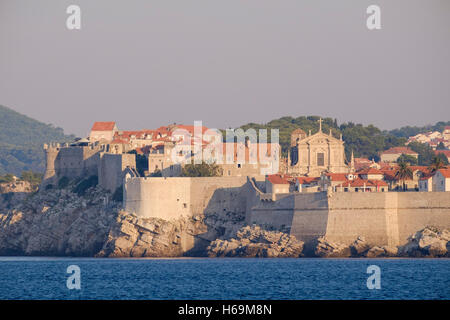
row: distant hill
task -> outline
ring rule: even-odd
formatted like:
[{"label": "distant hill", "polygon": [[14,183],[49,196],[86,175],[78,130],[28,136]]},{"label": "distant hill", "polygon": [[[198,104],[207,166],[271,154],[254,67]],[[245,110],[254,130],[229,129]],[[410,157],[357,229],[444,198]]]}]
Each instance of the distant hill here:
[{"label": "distant hill", "polygon": [[[379,161],[378,153],[391,147],[404,145],[406,138],[398,137],[388,132],[384,132],[378,128],[372,125],[365,126],[361,124],[355,124],[351,122],[345,123],[338,125],[337,119],[327,118],[323,118],[322,131],[328,134],[331,128],[333,134],[337,139],[342,133],[345,144],[346,159],[350,159],[352,150],[355,157],[365,157]],[[279,129],[280,139],[280,143],[283,155],[286,156],[290,145],[290,137],[291,133],[294,129],[301,128],[308,134],[310,129],[312,134],[317,132],[319,128],[318,120],[320,116],[301,116],[296,118],[292,117],[283,117],[279,119],[273,120],[265,124],[261,124],[249,123],[240,127],[245,130],[251,127],[257,130],[262,128],[271,129]],[[268,130],[268,138],[271,136]]]},{"label": "distant hill", "polygon": [[22,171],[31,170],[35,172],[43,172],[45,168],[44,153],[42,149],[42,144],[50,142],[61,142],[73,140],[75,137],[72,135],[65,135],[63,129],[55,127],[52,125],[43,123],[28,117],[6,107],[0,105],[0,175],[11,173],[20,176]]},{"label": "distant hill", "polygon": [[440,121],[433,125],[429,125],[421,127],[413,126],[407,126],[392,130],[387,133],[389,133],[398,137],[403,137],[407,138],[411,136],[414,136],[420,133],[423,133],[431,131],[437,131],[442,132],[446,126],[450,126],[450,121],[444,122],[445,121]]}]

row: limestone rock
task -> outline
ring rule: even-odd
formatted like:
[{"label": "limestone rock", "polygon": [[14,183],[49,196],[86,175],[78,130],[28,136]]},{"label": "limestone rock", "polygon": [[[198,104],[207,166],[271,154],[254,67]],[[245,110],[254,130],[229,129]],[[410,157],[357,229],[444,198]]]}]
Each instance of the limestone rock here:
[{"label": "limestone rock", "polygon": [[299,241],[293,236],[280,232],[264,230],[257,226],[247,226],[242,228],[236,233],[236,237],[229,240],[224,240],[218,239],[212,242],[207,249],[209,257],[298,257],[302,256],[303,246],[303,242]]},{"label": "limestone rock", "polygon": [[388,257],[394,257],[397,255],[398,249],[395,247],[381,246],[383,247],[375,246],[365,252],[365,256],[369,258]]},{"label": "limestone rock", "polygon": [[446,229],[442,230],[436,227],[428,226],[408,238],[408,243],[400,247],[399,248],[399,256],[418,257],[450,257],[450,253],[449,249],[450,245],[450,230]]},{"label": "limestone rock", "polygon": [[366,241],[364,237],[359,236],[350,246],[351,254],[356,257],[364,256],[364,255],[370,248],[370,246]]},{"label": "limestone rock", "polygon": [[314,252],[316,257],[326,257],[324,258],[333,257],[348,257],[352,254],[351,253],[349,246],[338,243],[334,243],[329,241],[324,237],[319,237],[321,238],[318,238],[316,247]]}]

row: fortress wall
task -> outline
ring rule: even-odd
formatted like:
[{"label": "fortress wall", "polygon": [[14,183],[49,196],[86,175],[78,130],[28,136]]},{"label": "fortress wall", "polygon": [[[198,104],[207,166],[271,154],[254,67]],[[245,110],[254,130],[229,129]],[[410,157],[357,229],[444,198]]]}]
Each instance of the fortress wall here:
[{"label": "fortress wall", "polygon": [[328,215],[328,199],[325,192],[319,192],[317,193],[299,193],[295,194],[295,198],[293,218],[290,233],[298,239],[303,241],[307,244],[313,240],[325,234],[327,225]]},{"label": "fortress wall", "polygon": [[144,178],[137,177],[128,179],[124,187],[124,206],[126,211],[141,217],[155,217],[168,220],[178,218],[184,215],[191,215],[190,200],[190,178],[164,178],[160,177]]},{"label": "fortress wall", "polygon": [[246,223],[250,225],[256,224],[268,230],[284,230],[289,232],[292,223],[295,199],[294,195],[288,195],[283,197],[275,202],[271,201],[255,201],[249,212],[247,212]]},{"label": "fortress wall", "polygon": [[329,201],[329,213],[326,230],[326,238],[334,242],[349,244],[355,240],[358,236],[362,236],[370,243],[374,245],[398,245],[398,225],[396,217],[397,211],[397,193],[367,193],[333,193]]},{"label": "fortress wall", "polygon": [[123,184],[124,172],[127,166],[131,168],[135,168],[136,167],[134,154],[108,154],[106,153],[101,155],[100,165],[98,167],[98,172],[99,184],[105,189],[113,192],[119,187]]},{"label": "fortress wall", "polygon": [[175,219],[185,216],[218,212],[238,212],[245,214],[246,210],[247,188],[247,177],[208,177],[196,178],[180,177],[160,178],[153,177],[151,178],[130,178],[125,184],[125,189],[124,206],[126,211],[130,212],[143,217],[156,217],[164,219]]},{"label": "fortress wall", "polygon": [[[89,147],[69,147],[65,148],[60,148],[54,160],[54,168],[56,175],[56,180],[64,176],[65,176],[71,179],[83,176],[86,177],[93,175],[97,175],[98,166],[100,159],[97,148],[93,149]],[[50,157],[47,161],[51,161]]]},{"label": "fortress wall", "polygon": [[363,236],[371,245],[387,245],[392,246],[403,245],[412,234],[427,226],[434,226],[444,228],[450,228],[450,192],[404,192],[368,193],[332,193],[326,204],[318,197],[326,197],[326,193],[319,193],[311,194],[319,198],[308,198],[309,194],[296,194],[295,209],[292,222],[291,233],[301,240],[307,242],[324,234],[329,241],[347,244],[351,243],[359,236]]},{"label": "fortress wall", "polygon": [[410,235],[426,226],[434,226],[442,228],[450,228],[450,192],[398,192],[398,226],[400,243],[404,243]]},{"label": "fortress wall", "polygon": [[245,215],[247,196],[244,187],[247,182],[247,177],[201,177],[197,178],[190,178],[191,183],[190,186],[191,197],[190,209],[192,214],[210,214],[218,211],[235,212],[241,212]]},{"label": "fortress wall", "polygon": [[83,162],[84,157],[83,154],[83,147],[73,147],[71,148],[61,148],[56,158],[55,164],[55,168],[56,174],[58,179],[65,176],[71,179],[81,176],[84,167]]}]

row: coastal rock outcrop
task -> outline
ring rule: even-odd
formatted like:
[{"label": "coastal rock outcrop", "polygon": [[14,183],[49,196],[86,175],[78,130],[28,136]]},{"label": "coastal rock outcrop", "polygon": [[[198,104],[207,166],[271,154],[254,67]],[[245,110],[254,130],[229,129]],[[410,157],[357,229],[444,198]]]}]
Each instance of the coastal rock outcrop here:
[{"label": "coastal rock outcrop", "polygon": [[408,238],[408,242],[404,245],[399,247],[398,256],[416,257],[450,257],[450,230],[446,229],[441,229],[431,226],[429,226],[417,232]]},{"label": "coastal rock outcrop", "polygon": [[[121,210],[122,204],[112,200],[112,195],[98,186],[89,188],[82,196],[76,193],[73,183],[64,188],[57,188],[35,192],[20,192],[3,194],[0,203],[0,255],[73,256],[122,257],[171,257],[187,255],[194,256],[206,256],[206,248],[210,241],[233,232],[243,224],[243,216],[229,212],[212,213],[206,217],[202,215],[169,221],[156,218],[141,218]],[[20,198],[15,197],[20,194]]]},{"label": "coastal rock outcrop", "polygon": [[236,233],[236,238],[232,238],[228,240],[217,239],[210,244],[207,249],[209,257],[298,257],[302,256],[304,242],[298,240],[293,236],[280,232],[264,230],[257,226],[245,226]]},{"label": "coastal rock outcrop", "polygon": [[329,257],[348,257],[351,255],[351,251],[349,246],[343,244],[332,242],[327,240],[326,237],[321,237],[319,238],[318,238],[316,247],[314,252],[315,256],[328,258]]}]

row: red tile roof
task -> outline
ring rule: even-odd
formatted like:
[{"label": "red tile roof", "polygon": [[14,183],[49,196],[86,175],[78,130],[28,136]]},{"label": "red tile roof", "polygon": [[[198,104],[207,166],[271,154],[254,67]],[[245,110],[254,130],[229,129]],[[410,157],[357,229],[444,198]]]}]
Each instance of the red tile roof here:
[{"label": "red tile roof", "polygon": [[284,175],[284,176],[279,174],[275,174],[273,175],[268,175],[266,179],[273,184],[290,184],[290,179],[292,179],[292,177]]},{"label": "red tile roof", "polygon": [[114,128],[116,124],[115,122],[95,122],[92,127],[91,130],[92,131],[112,131]]},{"label": "red tile roof", "polygon": [[357,173],[357,174],[362,175],[368,175],[368,174],[372,175],[379,174],[377,175],[382,175],[383,173],[382,171],[375,168],[367,168],[362,170],[358,172]]},{"label": "red tile roof", "polygon": [[388,186],[386,182],[378,180],[373,180],[355,179],[357,180],[349,181],[348,181],[342,184],[343,187],[373,187],[384,186]]},{"label": "red tile roof", "polygon": [[401,154],[414,155],[418,155],[418,153],[414,152],[414,151],[407,147],[393,147],[381,153],[382,154]]},{"label": "red tile roof", "polygon": [[308,184],[312,182],[318,181],[321,178],[317,177],[297,177],[296,179],[299,183],[300,184]]},{"label": "red tile roof", "polygon": [[436,150],[434,151],[435,155],[442,154],[443,154],[449,158],[450,158],[450,150]]},{"label": "red tile roof", "polygon": [[446,178],[450,178],[450,169],[439,169],[438,171]]},{"label": "red tile roof", "polygon": [[347,174],[343,173],[326,173],[325,176],[330,177],[328,178],[332,181],[347,181]]}]

